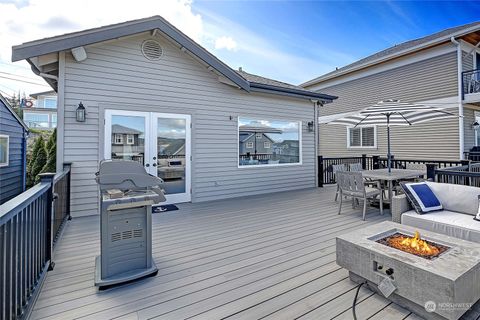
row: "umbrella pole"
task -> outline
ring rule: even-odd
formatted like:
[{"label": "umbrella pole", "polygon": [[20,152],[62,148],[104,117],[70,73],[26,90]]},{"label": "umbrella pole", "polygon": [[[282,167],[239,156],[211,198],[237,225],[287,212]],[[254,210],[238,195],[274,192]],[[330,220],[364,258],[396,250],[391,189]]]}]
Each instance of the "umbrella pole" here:
[{"label": "umbrella pole", "polygon": [[390,114],[385,115],[387,116],[387,160],[388,172],[391,173],[391,156],[390,139],[390,124],[389,126],[390,118]]}]

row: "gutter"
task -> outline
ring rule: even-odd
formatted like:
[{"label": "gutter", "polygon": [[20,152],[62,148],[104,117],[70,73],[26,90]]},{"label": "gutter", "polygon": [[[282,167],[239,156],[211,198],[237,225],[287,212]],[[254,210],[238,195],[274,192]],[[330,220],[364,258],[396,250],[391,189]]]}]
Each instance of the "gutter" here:
[{"label": "gutter", "polygon": [[46,74],[41,72],[37,67],[31,60],[30,58],[26,59],[26,61],[30,64],[32,72],[38,76],[42,77],[54,90],[55,92],[57,91],[57,87],[56,84],[58,81],[58,77],[53,75]]},{"label": "gutter", "polygon": [[256,92],[271,93],[300,98],[309,99],[318,99],[322,104],[329,103],[338,98],[337,96],[333,96],[325,94],[318,93],[312,92],[291,88],[286,88],[270,85],[252,82],[250,84],[250,88],[252,92]]},{"label": "gutter", "polygon": [[464,128],[464,120],[463,118],[464,112],[462,97],[463,88],[462,83],[462,58],[463,60],[461,44],[452,36],[449,40],[457,47],[457,78],[458,98],[459,130],[459,159],[462,160],[464,159],[464,149],[465,145]]}]

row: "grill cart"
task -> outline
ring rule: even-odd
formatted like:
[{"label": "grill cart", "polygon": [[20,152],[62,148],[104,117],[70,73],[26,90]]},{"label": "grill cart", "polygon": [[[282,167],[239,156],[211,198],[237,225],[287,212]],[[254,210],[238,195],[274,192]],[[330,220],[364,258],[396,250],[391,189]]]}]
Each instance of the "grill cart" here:
[{"label": "grill cart", "polygon": [[106,287],[130,281],[147,276],[155,275],[158,270],[152,258],[152,230],[151,221],[152,205],[166,201],[162,189],[163,180],[148,174],[140,163],[132,161],[105,160],[100,162],[99,170],[96,174],[96,180],[100,187],[101,217],[101,254],[95,259],[95,285],[102,289]]}]

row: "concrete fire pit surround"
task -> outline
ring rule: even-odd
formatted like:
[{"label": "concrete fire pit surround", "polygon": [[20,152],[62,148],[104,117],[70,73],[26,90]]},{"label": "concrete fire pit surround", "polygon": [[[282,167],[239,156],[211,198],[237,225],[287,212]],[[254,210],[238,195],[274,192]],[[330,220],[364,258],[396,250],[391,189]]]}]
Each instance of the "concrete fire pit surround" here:
[{"label": "concrete fire pit surround", "polygon": [[[458,319],[467,310],[457,307],[462,304],[473,304],[480,299],[480,244],[474,243],[451,237],[391,222],[384,222],[342,235],[336,238],[336,245],[337,263],[342,267],[350,271],[350,278],[356,282],[368,281],[374,289],[387,275],[375,269],[374,265],[382,265],[382,272],[388,268],[393,268],[393,282],[398,289],[388,298],[400,305],[428,319]],[[429,260],[376,242],[376,240],[395,232],[400,232],[412,236],[417,229],[422,238],[451,248],[436,258]],[[426,302],[435,302],[437,307],[434,312],[427,312],[424,307]]]}]

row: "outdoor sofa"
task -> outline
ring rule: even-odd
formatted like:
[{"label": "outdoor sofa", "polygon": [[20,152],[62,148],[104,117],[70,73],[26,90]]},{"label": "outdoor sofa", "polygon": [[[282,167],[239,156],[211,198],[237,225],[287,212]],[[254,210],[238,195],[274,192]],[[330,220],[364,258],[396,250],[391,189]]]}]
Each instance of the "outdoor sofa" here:
[{"label": "outdoor sofa", "polygon": [[430,212],[423,214],[418,214],[411,206],[405,194],[398,195],[393,197],[391,210],[392,216],[392,221],[417,228],[451,236],[474,242],[480,243],[480,221],[474,220],[479,208],[479,202],[480,188],[460,185],[433,182],[427,181],[428,185],[443,206],[443,210]]}]

